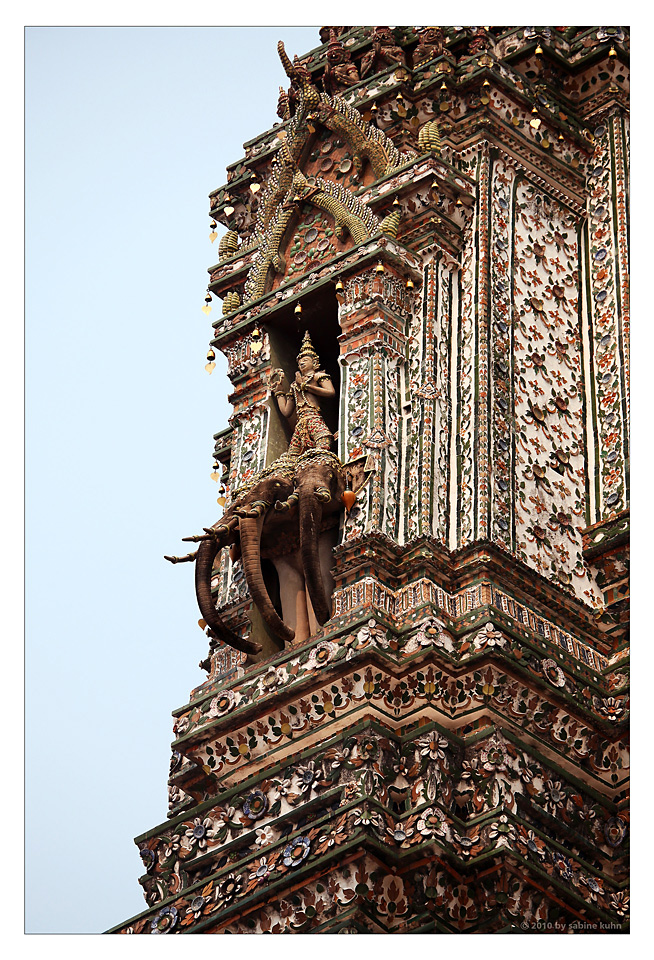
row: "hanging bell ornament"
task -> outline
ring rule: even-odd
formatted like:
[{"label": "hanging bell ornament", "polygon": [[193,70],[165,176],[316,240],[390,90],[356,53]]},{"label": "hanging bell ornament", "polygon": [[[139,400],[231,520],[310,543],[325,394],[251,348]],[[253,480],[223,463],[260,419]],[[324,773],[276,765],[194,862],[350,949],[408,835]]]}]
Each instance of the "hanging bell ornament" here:
[{"label": "hanging bell ornament", "polygon": [[258,327],[255,327],[251,334],[250,339],[250,348],[252,352],[256,354],[260,352],[263,345],[261,332]]},{"label": "hanging bell ornament", "polygon": [[299,303],[295,306],[294,311],[295,315],[299,318],[301,316],[302,312],[302,307],[300,303]]},{"label": "hanging bell ornament", "polygon": [[335,291],[337,299],[339,303],[343,303],[345,298],[344,286],[340,278],[335,285]]},{"label": "hanging bell ornament", "polygon": [[609,51],[609,52],[608,56],[612,58],[617,56],[617,52],[614,46],[612,45]]},{"label": "hanging bell ornament", "polygon": [[210,374],[212,373],[215,367],[215,354],[212,348],[209,348],[207,355],[207,360],[208,362],[205,366],[205,370]]},{"label": "hanging bell ornament", "polygon": [[394,199],[392,206],[392,207],[397,209],[398,208],[400,207],[400,203],[398,198],[397,195]]},{"label": "hanging bell ornament", "polygon": [[217,224],[215,220],[212,220],[210,224],[211,231],[209,237],[212,244],[215,241],[218,235],[216,231]]},{"label": "hanging bell ornament", "polygon": [[406,290],[409,291],[413,291],[414,289],[414,285],[413,280],[409,278],[406,283]]},{"label": "hanging bell ornament", "polygon": [[543,54],[543,50],[539,42],[535,50],[535,54],[536,56],[540,56]]},{"label": "hanging bell ornament", "polygon": [[220,471],[219,473],[220,465],[216,460],[213,464],[213,471],[210,475],[211,479],[216,482],[220,479]]},{"label": "hanging bell ornament", "polygon": [[382,261],[380,260],[377,264],[375,268],[375,273],[379,275],[384,273],[384,267]]},{"label": "hanging bell ornament", "polygon": [[217,499],[217,503],[220,507],[224,507],[226,502],[226,495],[225,497],[226,491],[223,483],[219,490],[219,495]]},{"label": "hanging bell ornament", "polygon": [[257,180],[255,175],[253,180],[250,184],[250,191],[254,196],[261,188],[261,184]]},{"label": "hanging bell ornament", "polygon": [[209,291],[205,297],[205,303],[201,310],[207,315],[210,314],[212,308],[211,307],[212,298]]}]

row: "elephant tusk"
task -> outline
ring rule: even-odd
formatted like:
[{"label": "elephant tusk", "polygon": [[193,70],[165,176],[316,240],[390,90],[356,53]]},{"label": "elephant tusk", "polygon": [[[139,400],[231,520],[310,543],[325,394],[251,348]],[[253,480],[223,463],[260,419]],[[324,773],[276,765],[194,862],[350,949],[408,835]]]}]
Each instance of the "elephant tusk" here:
[{"label": "elephant tusk", "polygon": [[226,523],[222,523],[217,525],[213,528],[216,532],[216,533],[220,532],[221,534],[225,532],[229,533],[233,529],[238,526],[239,520],[239,516],[232,516]]},{"label": "elephant tusk", "polygon": [[205,542],[209,540],[215,540],[219,545],[223,545],[226,538],[234,528],[238,526],[239,520],[238,516],[232,516],[226,523],[217,525],[210,528],[203,528],[205,532],[203,535],[195,535],[190,537],[182,538],[183,542]]},{"label": "elephant tusk", "polygon": [[281,512],[285,512],[296,506],[299,500],[299,494],[295,490],[285,501],[277,500],[274,507],[275,511]]},{"label": "elephant tusk", "polygon": [[197,551],[180,557],[178,556],[171,556],[165,555],[163,558],[174,564],[193,561],[195,560],[197,555]]},{"label": "elephant tusk", "polygon": [[250,509],[241,513],[242,517],[250,519],[256,519],[262,516],[270,506],[269,502],[264,500],[252,501]]}]

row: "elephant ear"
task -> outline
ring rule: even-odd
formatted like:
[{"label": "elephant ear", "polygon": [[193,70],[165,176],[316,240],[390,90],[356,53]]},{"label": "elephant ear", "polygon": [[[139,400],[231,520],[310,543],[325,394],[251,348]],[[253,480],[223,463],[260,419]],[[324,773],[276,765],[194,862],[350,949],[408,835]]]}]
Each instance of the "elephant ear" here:
[{"label": "elephant ear", "polygon": [[199,608],[203,618],[209,628],[213,637],[240,651],[254,655],[262,650],[261,644],[240,637],[225,624],[216,611],[211,592],[211,574],[214,560],[218,551],[219,547],[215,540],[211,539],[200,543],[197,553],[195,571],[195,587]]}]

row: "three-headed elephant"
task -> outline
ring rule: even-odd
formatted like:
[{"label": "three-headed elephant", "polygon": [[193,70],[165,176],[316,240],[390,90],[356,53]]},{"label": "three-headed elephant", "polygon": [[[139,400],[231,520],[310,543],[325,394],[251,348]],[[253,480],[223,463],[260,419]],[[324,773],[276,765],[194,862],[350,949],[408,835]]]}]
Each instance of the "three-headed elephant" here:
[{"label": "three-headed elephant", "polygon": [[[201,535],[184,539],[200,543],[197,551],[184,557],[167,557],[172,563],[195,560],[195,588],[200,611],[212,637],[250,654],[258,653],[262,646],[255,641],[241,638],[225,624],[215,608],[211,593],[212,568],[218,552],[229,545],[233,558],[240,554],[250,595],[270,631],[283,642],[304,638],[330,618],[328,553],[321,535],[330,515],[343,509],[342,497],[345,489],[345,473],[339,458],[329,451],[315,449],[298,456],[284,455],[259,474],[248,487],[240,491],[220,521]],[[262,560],[270,559],[277,569],[280,582],[281,617],[270,598],[262,570]]]}]

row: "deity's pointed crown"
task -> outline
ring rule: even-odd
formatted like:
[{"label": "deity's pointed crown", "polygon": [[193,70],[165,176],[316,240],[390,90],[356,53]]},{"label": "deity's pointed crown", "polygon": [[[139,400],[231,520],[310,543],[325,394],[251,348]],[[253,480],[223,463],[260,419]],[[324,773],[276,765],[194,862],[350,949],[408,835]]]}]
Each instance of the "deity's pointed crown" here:
[{"label": "deity's pointed crown", "polygon": [[335,49],[339,50],[343,49],[343,44],[341,40],[337,37],[336,31],[330,28],[329,35],[329,49]]},{"label": "deity's pointed crown", "polygon": [[298,362],[303,357],[308,356],[317,364],[319,364],[319,357],[312,343],[308,330],[304,334],[304,335],[300,351],[297,357]]}]

